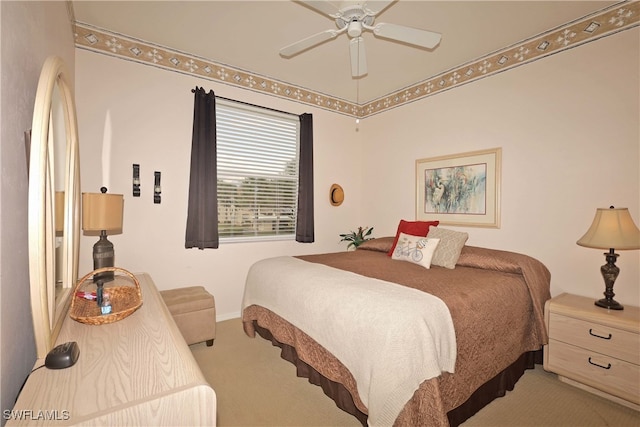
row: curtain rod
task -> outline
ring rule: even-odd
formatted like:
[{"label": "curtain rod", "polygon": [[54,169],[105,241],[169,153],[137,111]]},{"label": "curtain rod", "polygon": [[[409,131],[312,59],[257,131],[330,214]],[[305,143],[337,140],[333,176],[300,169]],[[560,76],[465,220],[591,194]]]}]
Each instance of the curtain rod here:
[{"label": "curtain rod", "polygon": [[[260,108],[264,109],[283,114],[299,117],[299,115],[297,114],[279,110],[267,107],[257,105],[245,102],[232,99],[219,96],[214,96],[218,99],[245,105],[253,107]],[[195,93],[196,89],[191,89],[191,93]]]}]

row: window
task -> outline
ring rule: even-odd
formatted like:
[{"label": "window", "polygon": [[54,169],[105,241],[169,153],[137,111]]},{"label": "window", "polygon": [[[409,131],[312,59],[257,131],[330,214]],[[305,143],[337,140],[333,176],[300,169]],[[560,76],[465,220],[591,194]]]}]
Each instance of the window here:
[{"label": "window", "polygon": [[295,239],[298,183],[299,137],[300,120],[297,116],[216,98],[217,153],[218,229],[221,241],[231,241]]}]

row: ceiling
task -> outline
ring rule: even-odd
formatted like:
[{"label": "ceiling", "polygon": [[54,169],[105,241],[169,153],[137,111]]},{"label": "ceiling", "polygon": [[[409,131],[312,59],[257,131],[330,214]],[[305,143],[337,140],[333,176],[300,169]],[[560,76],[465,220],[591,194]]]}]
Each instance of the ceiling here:
[{"label": "ceiling", "polygon": [[[229,66],[292,85],[361,105],[407,87],[605,8],[620,2],[612,1],[434,1],[397,0],[376,17],[375,23],[388,22],[442,33],[441,44],[431,51],[375,37],[371,32],[364,32],[368,70],[368,74],[358,80],[351,77],[348,42],[348,36],[344,34],[288,59],[281,57],[278,52],[282,47],[319,32],[337,28],[334,20],[298,2],[285,0],[233,1],[74,1],[72,3],[75,21]],[[330,1],[336,8],[357,2]],[[368,6],[375,11],[376,1],[368,1]]]}]

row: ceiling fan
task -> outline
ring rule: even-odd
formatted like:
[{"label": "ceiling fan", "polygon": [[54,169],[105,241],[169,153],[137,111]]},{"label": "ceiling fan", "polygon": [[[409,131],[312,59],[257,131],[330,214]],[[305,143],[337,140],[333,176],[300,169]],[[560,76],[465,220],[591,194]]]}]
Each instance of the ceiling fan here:
[{"label": "ceiling fan", "polygon": [[371,31],[375,36],[429,49],[435,48],[441,40],[441,34],[434,32],[394,24],[384,23],[374,24],[375,17],[397,0],[384,0],[375,2],[378,10],[373,10],[368,7],[367,2],[345,2],[345,6],[338,8],[329,1],[314,0],[304,0],[299,2],[335,20],[337,30],[329,29],[296,42],[285,47],[280,50],[280,55],[284,57],[289,58],[329,40],[334,39],[339,35],[346,32],[350,39],[349,44],[352,76],[356,78],[361,77],[367,74],[366,58],[364,40],[362,36],[363,31]]}]

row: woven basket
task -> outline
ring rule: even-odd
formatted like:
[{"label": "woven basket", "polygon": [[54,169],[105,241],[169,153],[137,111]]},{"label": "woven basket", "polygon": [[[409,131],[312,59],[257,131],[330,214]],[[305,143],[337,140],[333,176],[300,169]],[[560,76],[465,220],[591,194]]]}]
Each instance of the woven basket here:
[{"label": "woven basket", "polygon": [[[70,317],[79,322],[92,325],[98,325],[116,322],[125,318],[137,310],[142,304],[142,297],[139,283],[135,276],[127,270],[116,267],[105,267],[92,271],[79,280],[73,293],[70,310]],[[110,314],[103,315],[100,308],[95,300],[88,300],[82,297],[77,296],[76,293],[81,290],[84,283],[90,278],[95,275],[104,272],[120,272],[128,276],[133,282],[135,286],[119,286],[105,287],[104,290],[109,293],[112,309]]]}]

